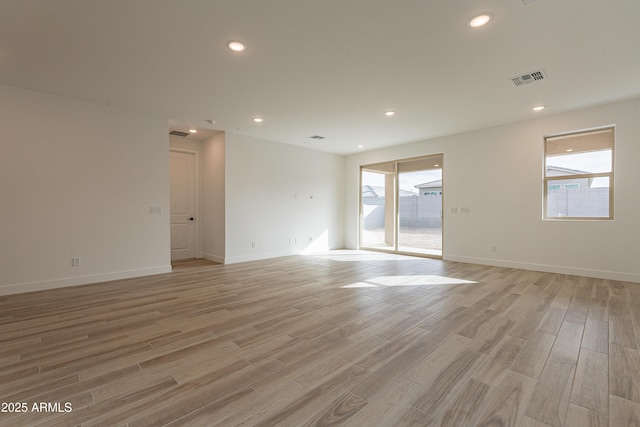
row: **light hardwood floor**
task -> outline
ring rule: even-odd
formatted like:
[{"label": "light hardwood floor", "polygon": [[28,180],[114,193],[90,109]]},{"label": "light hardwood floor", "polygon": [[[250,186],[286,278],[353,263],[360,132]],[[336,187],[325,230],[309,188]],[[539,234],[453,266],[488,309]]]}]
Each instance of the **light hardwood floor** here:
[{"label": "light hardwood floor", "polygon": [[[223,266],[201,261],[179,263],[170,274],[4,297],[0,297],[0,401],[5,405],[26,402],[27,412],[0,412],[0,426],[154,426],[319,425],[386,426],[621,426],[640,425],[640,361],[638,334],[640,323],[640,284],[380,254],[341,251],[322,256],[298,256]],[[33,412],[33,402],[71,404],[71,412]]]}]

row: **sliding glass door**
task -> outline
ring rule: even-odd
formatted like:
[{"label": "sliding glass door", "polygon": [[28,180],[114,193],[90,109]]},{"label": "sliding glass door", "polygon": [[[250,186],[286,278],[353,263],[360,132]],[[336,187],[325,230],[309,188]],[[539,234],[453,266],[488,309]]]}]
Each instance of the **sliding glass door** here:
[{"label": "sliding glass door", "polygon": [[365,166],[361,166],[360,245],[363,249],[382,249],[396,252],[438,257],[442,257],[443,187],[443,177],[442,172],[443,154]]}]

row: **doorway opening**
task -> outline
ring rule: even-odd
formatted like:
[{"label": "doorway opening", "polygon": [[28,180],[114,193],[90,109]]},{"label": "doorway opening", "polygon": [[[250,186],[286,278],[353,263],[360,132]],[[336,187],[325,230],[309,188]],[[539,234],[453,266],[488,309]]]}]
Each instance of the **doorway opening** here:
[{"label": "doorway opening", "polygon": [[360,223],[360,247],[364,249],[380,250],[439,258],[443,256],[443,153],[418,158],[361,166]]}]

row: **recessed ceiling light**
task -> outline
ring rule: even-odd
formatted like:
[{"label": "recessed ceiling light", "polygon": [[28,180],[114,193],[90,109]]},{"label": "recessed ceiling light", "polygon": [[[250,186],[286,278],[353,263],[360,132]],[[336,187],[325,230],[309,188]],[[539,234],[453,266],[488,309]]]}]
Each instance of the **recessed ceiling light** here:
[{"label": "recessed ceiling light", "polygon": [[568,149],[566,149],[566,152],[572,152],[575,150],[571,148]]},{"label": "recessed ceiling light", "polygon": [[197,133],[197,130],[195,129],[189,129],[189,132],[192,133]]},{"label": "recessed ceiling light", "polygon": [[263,122],[263,118],[258,116],[254,117],[252,119],[255,123],[259,123]]},{"label": "recessed ceiling light", "polygon": [[477,15],[469,20],[468,22],[468,26],[473,28],[477,28],[481,27],[485,25],[492,19],[492,15],[488,13],[484,13]]},{"label": "recessed ceiling light", "polygon": [[359,145],[358,144],[357,148],[361,149],[365,147],[363,145]]},{"label": "recessed ceiling light", "polygon": [[434,164],[434,167],[438,167],[441,165],[438,164]]},{"label": "recessed ceiling light", "polygon": [[247,47],[244,43],[237,41],[229,41],[227,44],[228,48],[235,52],[241,52],[246,51]]},{"label": "recessed ceiling light", "polygon": [[531,109],[534,111],[541,111],[545,109],[547,107],[544,105],[538,105],[540,106],[536,106]]},{"label": "recessed ceiling light", "polygon": [[385,114],[385,116],[390,117],[396,114],[396,112],[394,111],[387,111],[383,114]]}]

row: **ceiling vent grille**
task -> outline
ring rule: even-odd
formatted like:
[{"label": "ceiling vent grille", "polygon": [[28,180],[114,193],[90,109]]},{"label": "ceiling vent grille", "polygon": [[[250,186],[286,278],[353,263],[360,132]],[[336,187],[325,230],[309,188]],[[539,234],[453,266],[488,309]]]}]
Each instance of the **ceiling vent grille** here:
[{"label": "ceiling vent grille", "polygon": [[512,81],[515,86],[521,86],[529,84],[547,79],[546,73],[541,69],[536,71],[511,78]]},{"label": "ceiling vent grille", "polygon": [[173,130],[169,132],[169,135],[178,136],[183,138],[188,136],[191,134],[188,132],[176,130]]},{"label": "ceiling vent grille", "polygon": [[314,136],[310,136],[307,138],[317,140],[322,140],[326,138],[324,136],[316,135],[312,135]]}]

